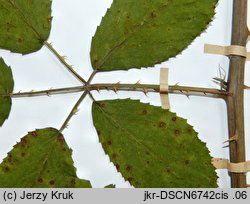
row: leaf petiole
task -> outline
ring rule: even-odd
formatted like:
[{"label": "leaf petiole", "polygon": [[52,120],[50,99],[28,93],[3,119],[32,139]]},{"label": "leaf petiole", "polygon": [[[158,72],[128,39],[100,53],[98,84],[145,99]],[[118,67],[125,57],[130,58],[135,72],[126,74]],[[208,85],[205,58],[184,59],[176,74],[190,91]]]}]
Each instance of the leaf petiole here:
[{"label": "leaf petiole", "polygon": [[87,84],[86,80],[81,77],[73,68],[73,67],[66,62],[65,57],[61,56],[55,49],[52,45],[52,44],[46,41],[45,40],[44,44],[57,58],[67,69],[70,73],[82,83],[85,84]]},{"label": "leaf petiole", "polygon": [[[12,93],[5,96],[10,96],[13,98],[27,97],[48,96],[59,94],[67,94],[80,92],[87,91],[89,92],[92,91],[109,90],[117,92],[118,91],[140,91],[144,93],[146,92],[147,93],[151,92],[158,93],[160,92],[160,87],[159,85],[151,84],[138,84],[140,83],[132,84],[123,84],[119,83],[111,84],[103,84],[99,83],[101,84],[94,84],[72,87],[60,88],[56,89],[52,89],[37,91],[24,92]],[[175,94],[199,96],[203,96],[217,98],[224,98],[231,95],[230,94],[230,93],[226,91],[222,90],[209,88],[191,87],[175,85],[171,86],[169,86],[169,94]]]},{"label": "leaf petiole", "polygon": [[64,122],[59,131],[59,132],[63,132],[65,129],[66,128],[68,127],[68,124],[72,117],[77,113],[79,109],[78,108],[82,102],[88,94],[88,91],[85,91],[81,96],[72,109],[70,113]]},{"label": "leaf petiole", "polygon": [[87,88],[84,86],[77,86],[75,87],[69,87],[65,88],[51,89],[38,91],[22,92],[12,93],[8,96],[11,96],[13,98],[30,97],[47,96],[49,96],[59,94],[65,94],[81,92],[85,90]]}]

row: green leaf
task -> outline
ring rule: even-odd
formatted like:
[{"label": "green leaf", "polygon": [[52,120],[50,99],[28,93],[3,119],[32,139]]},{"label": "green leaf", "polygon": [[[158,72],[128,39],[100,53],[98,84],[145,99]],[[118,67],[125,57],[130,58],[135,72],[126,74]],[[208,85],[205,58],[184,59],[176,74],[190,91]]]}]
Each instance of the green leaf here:
[{"label": "green leaf", "polygon": [[5,63],[1,57],[0,60],[0,126],[2,126],[4,122],[8,117],[10,112],[12,101],[11,103],[11,99],[9,96],[10,93],[12,93],[14,85],[14,83],[11,70]]},{"label": "green leaf", "polygon": [[188,46],[194,39],[204,31],[214,15],[214,9],[218,0],[131,0],[113,0],[113,4],[102,20],[101,24],[97,29],[96,33],[92,41],[91,56],[91,60],[93,68],[102,71],[123,70],[127,70],[131,68],[149,67],[175,56]]},{"label": "green leaf", "polygon": [[43,42],[48,38],[50,32],[52,19],[51,14],[51,0],[0,0],[0,48],[7,49],[13,52],[21,53],[26,54],[34,52],[38,50],[43,46]]},{"label": "green leaf", "polygon": [[35,188],[45,187],[49,188],[53,187],[58,188],[72,188],[76,187],[87,188],[91,187],[89,181],[79,179],[76,175],[76,171],[73,165],[72,157],[72,152],[66,143],[62,134],[58,130],[50,128],[42,129],[31,132],[20,140],[8,154],[8,155],[3,161],[0,166],[0,188],[13,187],[17,188],[19,187],[24,188],[37,187]]},{"label": "green leaf", "polygon": [[201,187],[217,187],[217,177],[215,169],[211,163],[211,158],[208,150],[205,144],[198,138],[196,133],[191,126],[187,124],[187,121],[166,110],[136,101],[125,99],[127,100],[102,101],[93,103],[93,120],[101,143],[104,149],[105,153],[109,155],[110,159],[115,165],[117,169],[124,177],[128,181],[135,187],[145,188],[152,187],[182,188]]},{"label": "green leaf", "polygon": [[105,188],[116,188],[116,185],[112,184],[109,185],[104,187]]}]

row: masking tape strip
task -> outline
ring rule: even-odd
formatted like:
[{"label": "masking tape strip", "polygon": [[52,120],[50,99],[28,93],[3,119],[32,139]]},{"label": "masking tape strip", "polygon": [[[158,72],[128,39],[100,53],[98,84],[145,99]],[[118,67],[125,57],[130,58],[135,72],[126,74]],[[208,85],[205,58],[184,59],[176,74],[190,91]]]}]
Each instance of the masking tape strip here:
[{"label": "masking tape strip", "polygon": [[216,169],[228,169],[229,172],[238,173],[246,173],[250,171],[250,161],[237,163],[230,163],[229,160],[226,159],[214,158],[212,159],[212,163]]},{"label": "masking tape strip", "polygon": [[225,56],[235,55],[239,56],[246,57],[247,60],[250,60],[250,53],[248,53],[246,47],[236,45],[226,46],[213,45],[209,44],[205,44],[204,47],[204,53],[212,54],[227,55]]},{"label": "masking tape strip", "polygon": [[169,111],[170,107],[170,104],[168,94],[169,89],[168,82],[168,76],[169,72],[168,68],[161,68],[160,71],[160,95],[161,99],[162,109],[168,109]]}]

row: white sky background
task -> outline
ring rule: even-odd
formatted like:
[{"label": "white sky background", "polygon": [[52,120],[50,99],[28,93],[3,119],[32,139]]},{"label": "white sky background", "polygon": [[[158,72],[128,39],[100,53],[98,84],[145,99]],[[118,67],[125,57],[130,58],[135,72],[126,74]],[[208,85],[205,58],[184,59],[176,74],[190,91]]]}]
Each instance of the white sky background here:
[{"label": "white sky background", "polygon": [[[203,54],[203,44],[208,43],[226,45],[230,45],[231,28],[232,0],[220,0],[215,18],[207,30],[199,37],[180,55],[152,68],[144,69],[132,69],[128,71],[118,71],[110,73],[99,73],[92,83],[106,82],[136,83],[139,79],[143,83],[159,84],[159,73],[160,67],[170,67],[170,85],[179,82],[179,85],[219,88],[212,82],[212,78],[218,76],[219,65],[227,71],[229,61],[227,57]],[[106,10],[111,4],[112,0],[53,0],[53,21],[51,34],[49,40],[61,55],[66,55],[69,63],[74,65],[76,71],[87,80],[92,71],[89,55],[91,39]],[[115,184],[119,187],[129,187],[129,185],[116,170],[113,164],[109,162],[109,158],[104,154],[93,125],[91,113],[91,99],[87,98],[81,105],[78,115],[71,120],[69,128],[64,131],[67,143],[73,150],[73,156],[78,176],[91,181],[93,187],[102,187],[109,184]],[[60,128],[71,109],[81,94],[69,94],[49,97],[42,97],[13,99],[12,109],[9,118],[0,130],[0,160],[6,157],[7,152],[11,150],[13,145],[29,131],[41,128],[50,127]],[[228,148],[223,148],[223,142],[227,140],[227,125],[226,106],[222,100],[198,97],[188,97],[177,95],[170,95],[171,110],[179,116],[186,118],[199,134],[199,138],[206,142],[212,156],[217,157],[228,158]],[[24,56],[17,54],[12,54],[4,50],[0,50],[0,55],[4,58],[6,63],[12,67],[15,83],[15,92],[46,89],[81,85],[74,77],[70,75],[47,48],[43,47],[40,51]],[[120,92],[116,95],[112,92],[103,91],[99,93],[94,92],[94,97],[98,100],[105,99],[126,98],[140,99],[144,103],[160,106],[159,94],[150,94],[146,96],[141,93],[132,93]],[[250,141],[249,137],[250,131],[250,93],[246,91],[245,125],[246,124],[247,159],[250,160]],[[230,187],[230,181],[226,170],[219,170],[219,187]],[[246,73],[246,84],[250,84],[249,64],[247,62]],[[249,174],[247,183],[250,183]]]}]

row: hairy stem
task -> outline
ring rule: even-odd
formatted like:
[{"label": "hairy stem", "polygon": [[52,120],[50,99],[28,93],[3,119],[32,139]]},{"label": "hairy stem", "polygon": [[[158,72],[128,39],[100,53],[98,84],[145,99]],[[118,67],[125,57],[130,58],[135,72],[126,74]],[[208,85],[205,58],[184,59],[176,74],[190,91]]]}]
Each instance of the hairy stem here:
[{"label": "hairy stem", "polygon": [[10,96],[13,98],[30,97],[45,96],[49,96],[59,94],[65,94],[81,92],[85,90],[86,88],[83,86],[78,86],[76,87],[71,87],[55,89],[51,89],[38,91],[22,92],[15,93],[11,93]]},{"label": "hairy stem", "polygon": [[81,96],[77,102],[72,109],[70,113],[64,122],[59,131],[62,132],[63,132],[64,129],[68,127],[68,124],[72,117],[78,112],[78,108],[87,95],[88,93],[88,91],[85,91]]},{"label": "hairy stem", "polygon": [[[228,122],[229,135],[229,139],[236,135],[238,139],[230,142],[230,161],[234,163],[245,162],[245,143],[244,120],[244,87],[245,64],[246,58],[239,56],[233,55],[235,56],[230,56],[230,64],[228,80],[228,86],[227,91],[233,94],[232,96],[227,98]],[[246,47],[247,39],[249,35],[249,31],[247,27],[247,0],[234,0],[233,9],[232,35],[231,44]],[[231,173],[231,186],[234,188],[246,188],[246,174],[242,173]]]},{"label": "hairy stem", "polygon": [[[92,90],[98,90],[96,91],[103,90],[111,90],[116,92],[117,91],[140,91],[145,93],[154,92],[159,93],[160,91],[160,85],[144,84],[122,84],[118,83],[116,84],[94,84],[90,85],[89,89]],[[224,98],[229,95],[231,95],[227,92],[222,90],[208,88],[204,88],[192,87],[173,85],[175,86],[169,86],[169,94],[179,94],[189,96],[193,95],[196,96],[204,96],[218,98]]]},{"label": "hairy stem", "polygon": [[[151,92],[159,93],[160,91],[160,87],[159,85],[149,84],[121,84],[117,83],[115,84],[95,84],[80,86],[55,89],[42,90],[40,91],[23,92],[13,93],[9,95],[13,98],[27,97],[48,96],[59,94],[65,94],[81,92],[85,91],[92,91],[109,90],[117,92],[118,91],[137,91],[145,93],[145,94]],[[175,85],[173,86],[169,86],[169,94],[178,94],[188,96],[203,96],[217,98],[223,98],[223,99],[231,95],[226,91],[221,90],[217,89],[205,88],[194,87],[180,86]]]},{"label": "hairy stem", "polygon": [[65,57],[61,56],[54,48],[51,43],[50,43],[46,41],[44,43],[47,47],[57,58],[67,69],[70,73],[82,83],[85,84],[87,83],[73,68],[72,66],[68,64],[65,60]]}]

